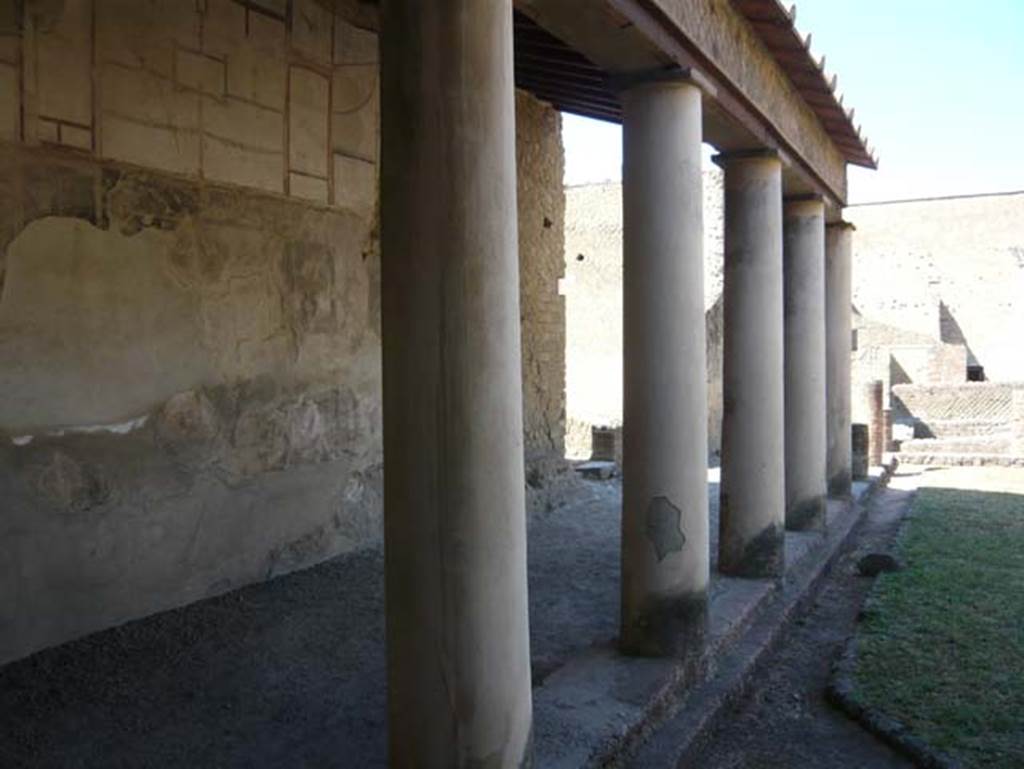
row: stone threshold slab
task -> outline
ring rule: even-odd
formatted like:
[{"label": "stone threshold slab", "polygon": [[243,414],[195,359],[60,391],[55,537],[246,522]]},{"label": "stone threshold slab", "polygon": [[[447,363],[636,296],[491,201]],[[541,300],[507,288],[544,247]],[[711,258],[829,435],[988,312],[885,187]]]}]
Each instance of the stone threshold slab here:
[{"label": "stone threshold slab", "polygon": [[[874,468],[868,481],[855,482],[852,501],[829,500],[826,532],[786,532],[786,574],[781,581],[732,578],[714,575],[710,588],[710,622],[708,650],[699,662],[686,666],[675,660],[625,657],[613,647],[597,647],[578,654],[554,672],[534,692],[534,748],[536,765],[551,769],[624,766],[648,767],[643,756],[665,755],[666,749],[678,756],[708,726],[722,706],[741,693],[746,676],[779,633],[786,622],[823,577],[864,513],[866,497],[888,477],[889,469]],[[670,739],[671,747],[657,742]],[[654,733],[649,746],[643,744]]]}]

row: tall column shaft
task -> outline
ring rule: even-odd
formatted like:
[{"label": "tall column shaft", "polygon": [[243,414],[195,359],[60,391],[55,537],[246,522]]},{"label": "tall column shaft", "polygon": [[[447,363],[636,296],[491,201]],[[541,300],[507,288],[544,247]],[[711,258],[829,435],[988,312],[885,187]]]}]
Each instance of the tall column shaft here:
[{"label": "tall column shaft", "polygon": [[844,498],[851,494],[852,455],[851,440],[851,420],[852,272],[851,245],[853,226],[843,221],[826,227],[826,327],[827,383],[827,472],[829,495]]},{"label": "tall column shaft", "polygon": [[784,311],[786,527],[793,529],[805,529],[823,524],[826,504],[826,445],[825,258],[825,225],[823,200],[788,200],[784,207]]},{"label": "tall column shaft", "polygon": [[707,489],[707,413],[705,320],[703,302],[701,130],[701,92],[694,84],[680,81],[643,84],[624,92],[623,214],[624,388],[621,645],[625,652],[646,655],[686,655],[700,653],[704,639],[709,561]]},{"label": "tall column shaft", "polygon": [[780,575],[784,567],[784,518],[785,496],[784,455],[783,266],[782,201],[781,161],[775,156],[740,154],[718,158],[725,171],[725,235],[723,383],[724,399],[721,460],[719,571],[736,576],[767,577]]},{"label": "tall column shaft", "polygon": [[883,462],[883,454],[887,449],[887,438],[885,424],[884,395],[884,382],[880,380],[872,380],[866,387],[866,396],[868,403],[869,425],[869,440],[868,463],[869,467],[880,467]]},{"label": "tall column shaft", "polygon": [[511,0],[423,2],[384,0],[381,9],[382,87],[382,156],[381,165],[383,417],[384,422],[386,590],[390,758],[392,767],[522,767],[530,761],[531,689],[527,605],[524,486]]}]

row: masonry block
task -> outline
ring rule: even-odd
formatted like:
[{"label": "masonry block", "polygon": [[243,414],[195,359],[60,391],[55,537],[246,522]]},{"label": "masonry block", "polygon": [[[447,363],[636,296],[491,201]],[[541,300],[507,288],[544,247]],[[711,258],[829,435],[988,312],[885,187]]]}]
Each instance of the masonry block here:
[{"label": "masonry block", "polygon": [[178,89],[172,81],[144,70],[129,68],[111,63],[101,69],[101,111],[115,114],[121,117],[152,124],[178,128],[199,129],[199,94]]},{"label": "masonry block", "polygon": [[328,181],[324,179],[291,173],[289,177],[289,192],[291,196],[322,203],[328,203]]},{"label": "masonry block", "polygon": [[12,65],[17,65],[21,46],[20,31],[13,34],[4,34],[0,29],[0,62]]},{"label": "masonry block", "polygon": [[327,78],[314,71],[301,67],[293,66],[290,70],[289,101],[289,165],[295,170],[322,177],[327,177],[328,147],[328,118],[329,84]]},{"label": "masonry block", "polygon": [[197,175],[199,170],[199,134],[195,130],[150,125],[115,115],[105,114],[102,119],[102,156],[170,172]]},{"label": "masonry block", "polygon": [[217,138],[252,148],[283,154],[284,148],[284,117],[282,113],[250,103],[230,98],[223,100],[205,97],[203,101],[203,110],[202,119],[204,132]]},{"label": "masonry block", "polygon": [[332,34],[333,14],[314,0],[293,0],[291,26],[291,43],[293,48],[304,57],[321,64],[330,65],[332,56]]},{"label": "masonry block", "polygon": [[6,64],[0,64],[0,139],[13,140],[18,138],[20,134],[20,93],[18,73],[17,68]]},{"label": "masonry block", "polygon": [[378,35],[371,30],[365,30],[351,24],[340,17],[335,16],[334,57],[334,64],[375,64],[378,60]]},{"label": "masonry block", "polygon": [[248,40],[258,48],[265,52],[265,54],[283,58],[286,53],[287,31],[283,16],[279,19],[251,11],[248,16]]},{"label": "masonry block", "polygon": [[273,192],[283,192],[284,164],[283,152],[278,151],[270,151],[246,147],[208,135],[203,136],[203,170],[205,177],[212,180],[259,188]]},{"label": "masonry block", "polygon": [[283,58],[271,56],[251,44],[235,49],[227,57],[227,82],[229,95],[254,102],[284,112],[286,99],[287,66]]},{"label": "masonry block", "polygon": [[203,51],[222,58],[244,44],[246,36],[246,9],[234,0],[207,0],[203,25]]},{"label": "masonry block", "polygon": [[96,15],[96,56],[98,63],[115,62],[131,67],[140,67],[167,78],[173,78],[176,47],[199,51],[201,19],[197,3],[180,0],[146,0],[144,12],[140,12],[140,3],[136,0],[102,0]]},{"label": "masonry block", "polygon": [[287,8],[287,0],[249,0],[252,6],[262,9],[268,13],[281,18],[285,16]]},{"label": "masonry block", "polygon": [[60,127],[59,139],[61,144],[83,150],[92,150],[93,146],[93,134],[92,129],[75,126],[70,124],[62,124]]},{"label": "masonry block", "polygon": [[332,79],[332,120],[331,133],[332,147],[335,151],[369,160],[376,160],[379,122],[379,95],[376,65],[343,65],[335,68]]},{"label": "masonry block", "polygon": [[335,153],[333,157],[334,169],[334,204],[338,206],[366,216],[371,215],[376,205],[377,193],[377,167],[375,163]]},{"label": "masonry block", "polygon": [[53,25],[37,32],[33,47],[37,56],[36,75],[38,113],[43,116],[90,126],[92,122],[92,4],[87,0],[67,0],[63,5],[63,11],[55,16]]},{"label": "masonry block", "polygon": [[18,33],[18,24],[17,5],[16,0],[0,0],[0,35],[11,35]]},{"label": "masonry block", "polygon": [[226,74],[224,61],[209,55],[178,49],[176,55],[175,79],[178,85],[214,96],[223,97],[226,91]]},{"label": "masonry block", "polygon": [[57,121],[44,118],[39,118],[37,126],[37,137],[40,141],[55,144],[59,143],[59,125]]}]

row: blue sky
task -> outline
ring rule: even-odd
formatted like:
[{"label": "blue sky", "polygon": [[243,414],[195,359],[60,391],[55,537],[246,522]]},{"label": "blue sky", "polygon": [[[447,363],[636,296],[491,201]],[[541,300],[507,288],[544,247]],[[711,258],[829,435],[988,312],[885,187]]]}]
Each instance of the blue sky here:
[{"label": "blue sky", "polygon": [[[840,90],[881,160],[878,172],[850,166],[850,203],[1024,189],[1024,0],[801,0],[797,6],[797,27],[803,34],[812,33],[812,52],[818,57],[825,53],[827,71],[838,74]],[[620,178],[621,138],[619,127],[566,115],[564,127],[567,184]]]}]

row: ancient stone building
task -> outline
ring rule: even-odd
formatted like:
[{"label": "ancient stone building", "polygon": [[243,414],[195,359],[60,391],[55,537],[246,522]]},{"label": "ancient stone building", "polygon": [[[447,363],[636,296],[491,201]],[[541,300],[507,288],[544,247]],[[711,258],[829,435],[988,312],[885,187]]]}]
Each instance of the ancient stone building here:
[{"label": "ancient stone building", "polygon": [[[854,290],[856,338],[853,369],[853,392],[861,392],[872,379],[883,382],[884,407],[891,410],[901,462],[1024,463],[1024,452],[1015,438],[1024,414],[1014,407],[1015,394],[1024,390],[1024,372],[1019,339],[1024,319],[1024,193],[1011,193],[951,198],[891,202],[850,207],[850,219],[859,227],[854,256]],[[868,421],[864,397],[853,400],[854,420]]]},{"label": "ancient stone building", "polygon": [[[927,200],[907,201],[851,206],[849,219],[859,228],[854,253],[854,306],[864,318],[964,349],[967,358],[959,374],[961,382],[968,377],[1000,382],[1024,381],[1024,356],[1020,356],[1020,331],[1024,326],[1024,225],[1024,192]],[[908,373],[911,382],[947,381],[953,373],[914,377]]]},{"label": "ancient stone building", "polygon": [[[962,388],[970,378],[1004,384],[1024,381],[1017,337],[1024,326],[1024,220],[1024,193],[856,205],[849,208],[849,218],[857,228],[853,260],[852,418],[858,423],[871,421],[864,389],[873,381],[883,381],[885,409],[892,408],[891,388],[902,385],[908,402],[896,405],[894,416],[899,436],[901,423],[911,426],[931,411],[949,414],[950,403],[962,402],[960,420],[982,419],[997,425],[995,444],[982,442],[978,450],[1006,444],[1008,401],[1000,395],[993,402],[988,391],[1002,393],[1006,388]],[[621,184],[606,183],[567,188],[566,254],[568,451],[578,456],[589,456],[592,425],[622,425],[621,388],[617,378],[596,379],[593,372],[621,366],[621,328],[600,318],[616,317],[621,301]],[[721,445],[721,364],[722,216],[721,173],[706,167],[704,184],[705,228],[704,260],[709,402],[709,448],[714,453]],[[963,403],[963,393],[978,393],[975,405]],[[936,385],[950,385],[949,393],[935,389]],[[940,448],[924,443],[919,450]]]},{"label": "ancient stone building", "polygon": [[677,681],[706,668],[712,599],[702,145],[711,144],[723,173],[722,470],[715,578],[750,582],[767,595],[786,570],[787,536],[816,537],[832,495],[837,516],[850,496],[851,225],[843,219],[847,163],[875,167],[872,153],[788,10],[775,0],[551,0],[416,2],[405,0],[0,0],[0,531],[7,556],[0,564],[0,663],[108,626],[269,578],[384,539],[389,760],[393,766],[521,767],[530,764],[534,726],[527,589],[526,510],[563,482],[565,427],[564,203],[558,109],[623,123],[622,263],[623,455],[618,656],[660,658]]}]

